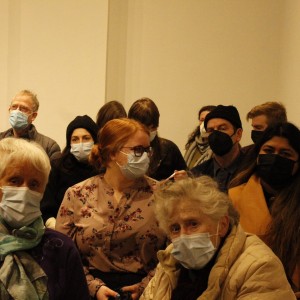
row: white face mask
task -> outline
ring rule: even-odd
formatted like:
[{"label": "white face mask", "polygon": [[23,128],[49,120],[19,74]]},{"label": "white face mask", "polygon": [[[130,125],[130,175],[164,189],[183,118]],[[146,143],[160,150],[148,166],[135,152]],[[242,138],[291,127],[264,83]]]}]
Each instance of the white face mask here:
[{"label": "white face mask", "polygon": [[87,142],[85,143],[81,143],[71,144],[71,148],[70,151],[78,161],[82,162],[83,161],[87,161],[88,159],[88,157],[94,144],[94,142]]},{"label": "white face mask", "polygon": [[207,138],[208,137],[208,133],[206,131],[204,126],[204,122],[202,122],[200,126],[200,134],[202,138]]},{"label": "white face mask", "polygon": [[150,131],[150,142],[152,142],[156,136],[157,134],[157,130],[153,130],[155,131]]},{"label": "white face mask", "polygon": [[41,215],[40,206],[40,202],[43,196],[41,193],[33,191],[26,187],[1,186],[2,192],[2,200],[0,203],[0,214],[7,224],[14,228],[19,228],[23,226],[27,226],[37,219]]},{"label": "white face mask", "polygon": [[204,267],[212,258],[216,251],[215,247],[211,241],[210,237],[213,236],[208,233],[198,233],[196,234],[186,235],[182,235],[172,240],[173,245],[174,247],[171,253],[180,263],[183,266],[188,269],[200,269]]},{"label": "white face mask", "polygon": [[12,127],[13,128],[17,130],[23,129],[27,127],[28,125],[28,115],[18,110],[14,110],[10,112],[9,121]]},{"label": "white face mask", "polygon": [[127,153],[120,151],[122,153],[126,155],[127,157],[127,162],[126,164],[122,166],[120,165],[116,162],[118,166],[119,166],[122,173],[126,178],[131,179],[135,179],[141,177],[146,174],[147,170],[148,170],[150,161],[147,153],[145,152],[143,153],[141,157],[137,157],[132,153]]}]

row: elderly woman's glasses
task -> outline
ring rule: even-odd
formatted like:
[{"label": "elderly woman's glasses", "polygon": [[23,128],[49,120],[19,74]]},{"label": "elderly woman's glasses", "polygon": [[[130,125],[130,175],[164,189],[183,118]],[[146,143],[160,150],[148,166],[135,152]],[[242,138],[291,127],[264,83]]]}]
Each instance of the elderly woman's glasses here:
[{"label": "elderly woman's glasses", "polygon": [[134,146],[136,147],[124,147],[122,148],[127,148],[133,151],[134,152],[134,156],[137,157],[141,157],[145,151],[149,157],[152,156],[153,152],[152,147]]}]

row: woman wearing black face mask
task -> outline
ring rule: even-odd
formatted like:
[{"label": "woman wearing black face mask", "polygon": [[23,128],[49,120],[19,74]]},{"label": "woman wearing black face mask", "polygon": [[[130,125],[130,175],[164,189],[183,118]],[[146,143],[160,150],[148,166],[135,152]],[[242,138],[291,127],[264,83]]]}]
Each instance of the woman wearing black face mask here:
[{"label": "woman wearing black face mask", "polygon": [[300,195],[300,174],[299,167],[300,145],[300,131],[297,127],[290,123],[284,123],[271,128],[267,129],[261,140],[255,147],[254,156],[253,161],[232,180],[229,191],[229,195],[240,214],[240,222],[245,231],[253,233],[258,235],[268,244],[281,260],[285,268],[286,273],[294,289],[296,296],[300,299],[300,207],[299,203]]}]

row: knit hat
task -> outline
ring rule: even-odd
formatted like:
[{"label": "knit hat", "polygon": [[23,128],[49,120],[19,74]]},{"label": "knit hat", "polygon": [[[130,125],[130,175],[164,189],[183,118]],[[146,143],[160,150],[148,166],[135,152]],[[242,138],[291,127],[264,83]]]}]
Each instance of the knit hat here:
[{"label": "knit hat", "polygon": [[96,124],[88,115],[83,115],[85,116],[78,116],[73,120],[71,121],[67,127],[66,134],[66,138],[67,146],[71,145],[70,144],[71,136],[74,130],[78,128],[83,128],[87,130],[91,135],[95,143],[97,140],[98,127]]},{"label": "knit hat", "polygon": [[219,105],[209,113],[206,116],[204,122],[204,126],[206,130],[208,121],[214,118],[219,118],[224,119],[228,121],[236,128],[242,128],[242,125],[238,110],[237,111],[236,107],[232,105],[228,106]]}]

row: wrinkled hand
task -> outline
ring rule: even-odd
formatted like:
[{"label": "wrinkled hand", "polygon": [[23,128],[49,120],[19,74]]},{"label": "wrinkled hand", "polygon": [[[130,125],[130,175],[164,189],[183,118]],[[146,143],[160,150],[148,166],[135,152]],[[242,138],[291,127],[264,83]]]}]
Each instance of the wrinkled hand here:
[{"label": "wrinkled hand", "polygon": [[175,181],[187,178],[188,176],[188,175],[187,171],[183,170],[179,170],[181,171],[175,171],[174,174],[175,172],[174,179]]},{"label": "wrinkled hand", "polygon": [[139,284],[134,284],[134,285],[122,287],[122,290],[125,292],[131,292],[131,296],[132,300],[136,300],[139,299],[141,290],[140,292]]},{"label": "wrinkled hand", "polygon": [[109,298],[110,297],[114,297],[115,299],[118,294],[119,296],[119,294],[111,289],[104,285],[100,287],[96,294],[96,299],[99,300],[108,300]]}]

